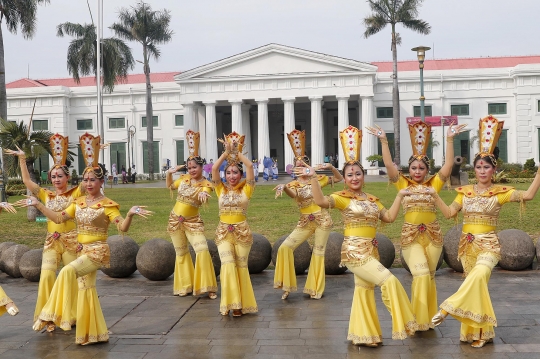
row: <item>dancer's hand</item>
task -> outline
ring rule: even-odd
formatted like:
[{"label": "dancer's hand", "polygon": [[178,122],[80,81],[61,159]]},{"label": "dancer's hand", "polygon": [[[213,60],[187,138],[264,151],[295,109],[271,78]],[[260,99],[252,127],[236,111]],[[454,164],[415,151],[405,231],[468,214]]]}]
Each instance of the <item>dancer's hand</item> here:
[{"label": "dancer's hand", "polygon": [[211,196],[209,193],[203,191],[199,193],[198,196],[199,201],[204,204],[205,203],[207,203],[208,199],[212,197]]},{"label": "dancer's hand", "polygon": [[466,124],[456,125],[452,124],[448,129],[447,132],[447,137],[451,138],[457,135],[462,132],[463,132],[467,125]]},{"label": "dancer's hand", "polygon": [[149,211],[145,209],[148,206],[133,206],[128,212],[128,217],[131,213],[131,218],[133,215],[137,215],[142,217],[145,218],[152,215],[155,212]]},{"label": "dancer's hand", "polygon": [[15,202],[14,205],[14,206],[24,208],[32,206],[36,206],[39,202],[40,203],[35,197],[31,196],[26,196],[25,194],[26,199],[22,199]]},{"label": "dancer's hand", "polygon": [[380,126],[376,125],[373,127],[367,126],[366,129],[367,130],[369,134],[373,135],[379,138],[379,139],[386,138],[386,134],[385,132]]},{"label": "dancer's hand", "polygon": [[275,199],[277,199],[279,195],[279,197],[281,197],[283,193],[284,188],[284,184],[283,186],[282,184],[277,186],[272,190],[276,191],[275,195]]},{"label": "dancer's hand", "polygon": [[292,171],[296,176],[310,177],[316,174],[314,168],[309,166],[305,166],[307,167],[294,167]]},{"label": "dancer's hand", "polygon": [[319,164],[315,165],[315,170],[317,171],[321,170],[330,169],[333,167],[332,164],[328,163],[322,163],[324,164]]},{"label": "dancer's hand", "polygon": [[185,165],[176,165],[178,166],[173,166],[168,169],[167,172],[173,174],[171,173],[175,173],[180,170],[186,167]]},{"label": "dancer's hand", "polygon": [[7,212],[12,213],[16,213],[16,210],[10,203],[6,202],[0,202],[0,209],[5,209]]},{"label": "dancer's hand", "polygon": [[4,149],[4,152],[9,155],[13,155],[18,157],[25,156],[25,153],[20,148],[16,146],[17,150],[18,151],[8,149]]}]

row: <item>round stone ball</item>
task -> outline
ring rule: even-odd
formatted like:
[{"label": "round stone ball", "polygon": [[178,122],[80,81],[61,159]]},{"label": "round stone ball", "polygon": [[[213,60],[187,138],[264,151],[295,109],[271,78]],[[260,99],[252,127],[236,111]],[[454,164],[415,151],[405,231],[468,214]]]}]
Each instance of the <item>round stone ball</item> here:
[{"label": "round stone ball", "polygon": [[[297,275],[303,274],[309,266],[311,258],[312,252],[311,248],[306,240],[299,246],[293,251],[294,257],[294,262],[296,276]],[[288,235],[284,235],[277,240],[274,244],[272,248],[272,261],[275,266],[277,259],[277,255],[279,248]]]},{"label": "round stone ball", "polygon": [[8,248],[17,244],[14,242],[3,242],[1,243],[0,244],[0,270],[3,271],[4,271],[4,265],[2,259],[2,252]]},{"label": "round stone ball", "polygon": [[174,273],[176,253],[172,243],[160,238],[155,238],[149,240],[142,245],[139,250],[136,257],[136,265],[139,272],[148,279],[154,281],[158,281],[165,280]]},{"label": "round stone ball", "polygon": [[448,265],[452,269],[457,272],[463,272],[463,268],[462,264],[457,257],[458,256],[459,244],[460,239],[463,225],[460,224],[453,227],[444,235],[443,248],[443,252],[444,260]]},{"label": "round stone ball", "polygon": [[[406,262],[403,257],[403,252],[401,247],[400,250],[400,258],[402,266],[410,273],[410,268]],[[443,262],[444,256],[444,255],[443,251],[442,250],[437,264],[436,269],[437,271],[441,266]]]},{"label": "round stone ball", "polygon": [[391,267],[395,259],[395,249],[394,245],[390,239],[386,236],[382,234],[378,233],[376,235],[376,239],[378,243],[378,249],[380,258],[379,262],[387,268]]},{"label": "round stone ball", "polygon": [[40,278],[43,252],[43,248],[30,250],[23,254],[20,260],[19,265],[19,269],[22,276],[29,281],[34,282],[39,282]]},{"label": "round stone ball", "polygon": [[250,250],[248,261],[248,270],[250,274],[257,274],[263,271],[267,268],[271,261],[272,251],[272,247],[268,239],[260,234],[253,233],[253,244]]},{"label": "round stone ball", "polygon": [[101,267],[101,271],[110,277],[115,278],[124,278],[133,274],[137,269],[136,260],[139,249],[138,245],[130,236],[115,235],[108,237],[107,242],[110,249],[110,268]]},{"label": "round stone ball", "polygon": [[[217,246],[214,241],[215,240],[207,240],[207,244],[208,248],[212,261],[216,277],[220,274],[221,262],[218,251]],[[195,265],[196,255],[194,250],[192,246],[190,245],[189,244],[189,249],[192,260],[194,265]]]},{"label": "round stone ball", "polygon": [[15,278],[19,278],[22,276],[19,267],[20,260],[23,255],[31,249],[27,245],[17,244],[5,249],[2,253],[2,260],[4,264],[4,272],[10,276]]},{"label": "round stone ball", "polygon": [[328,239],[325,252],[325,275],[339,275],[344,273],[348,269],[344,266],[340,268],[341,258],[341,251],[344,238],[343,234],[335,232],[331,232]]},{"label": "round stone ball", "polygon": [[499,232],[498,235],[501,248],[501,258],[498,264],[502,269],[516,271],[525,269],[530,267],[534,259],[536,252],[534,244],[530,236],[526,232],[516,229],[508,229]]}]

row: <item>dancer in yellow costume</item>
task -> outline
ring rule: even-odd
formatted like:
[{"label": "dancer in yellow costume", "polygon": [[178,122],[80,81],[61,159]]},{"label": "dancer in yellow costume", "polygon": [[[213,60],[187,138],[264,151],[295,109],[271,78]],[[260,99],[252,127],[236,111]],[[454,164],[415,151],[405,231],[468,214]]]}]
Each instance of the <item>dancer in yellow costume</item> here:
[{"label": "dancer in yellow costume", "polygon": [[472,342],[472,347],[481,348],[495,337],[494,328],[497,322],[489,294],[488,284],[492,269],[500,259],[500,246],[496,232],[501,206],[509,202],[521,202],[533,199],[540,186],[540,175],[536,175],[535,179],[526,191],[517,191],[513,187],[493,184],[492,177],[495,173],[498,154],[498,150],[495,146],[502,132],[503,123],[490,115],[480,121],[479,139],[480,143],[480,152],[476,155],[473,161],[477,184],[464,186],[457,188],[458,194],[451,205],[447,206],[437,194],[433,193],[437,205],[447,218],[454,217],[459,211],[463,211],[463,227],[459,245],[458,257],[463,266],[465,279],[458,291],[448,298],[440,306],[441,310],[432,318],[433,325],[438,326],[449,313],[461,323],[460,340],[464,342]]},{"label": "dancer in yellow costume", "polygon": [[[204,232],[204,224],[199,214],[199,209],[202,204],[206,203],[212,190],[212,184],[202,176],[203,166],[203,160],[198,154],[200,133],[189,130],[185,133],[190,154],[185,165],[172,167],[167,171],[166,186],[172,190],[178,190],[176,203],[170,215],[167,229],[173,242],[176,253],[176,259],[174,275],[174,284],[173,291],[174,295],[185,296],[190,293],[197,295],[207,292],[210,299],[216,299],[217,283],[214,269]],[[173,182],[172,174],[185,167],[189,172]],[[195,268],[193,265],[188,246],[188,240],[196,252]]]},{"label": "dancer in yellow costume", "polygon": [[[9,314],[13,316],[18,315],[19,311],[17,307],[14,303],[7,295],[4,291],[0,285],[0,317],[7,312]],[[10,204],[6,202],[0,202],[0,213],[4,208],[8,212],[12,213],[16,213],[15,208]]]},{"label": "dancer in yellow costume", "polygon": [[[54,165],[49,172],[49,177],[56,190],[52,191],[42,188],[30,179],[24,152],[20,148],[16,151],[6,150],[6,153],[18,156],[20,164],[22,178],[25,185],[46,207],[54,211],[61,211],[68,207],[72,201],[82,195],[81,187],[74,187],[68,190],[69,176],[69,168],[66,164],[68,149],[68,138],[56,133],[49,139]],[[43,307],[49,298],[56,278],[56,273],[61,261],[65,266],[77,258],[76,250],[78,243],[74,219],[58,224],[48,219],[47,224],[47,234],[42,257],[42,264],[36,305],[34,313],[34,321],[38,319]],[[63,319],[75,324],[77,303],[75,299],[72,303],[71,312]],[[52,322],[46,329],[50,332],[54,331],[56,326]],[[77,289],[73,286],[73,297],[76,297]]]},{"label": "dancer in yellow costume", "polygon": [[[362,191],[364,180],[364,170],[360,162],[361,132],[354,127],[350,126],[339,133],[346,161],[342,171],[346,187],[343,191],[336,192],[329,196],[324,196],[316,177],[312,177],[313,197],[316,204],[323,208],[336,208],[341,211],[344,224],[344,240],[341,251],[341,263],[354,273],[355,287],[349,325],[348,338],[353,344],[376,347],[382,344],[382,332],[378,318],[373,287],[381,286],[382,300],[392,317],[392,339],[404,339],[415,332],[417,325],[414,318],[411,304],[403,287],[397,278],[379,262],[379,255],[375,236],[379,219],[387,223],[393,222],[397,216],[402,198],[409,194],[404,190],[400,191],[390,209],[386,210],[377,197]],[[314,169],[307,167],[300,172],[305,175],[311,175]]]},{"label": "dancer in yellow costume", "polygon": [[411,301],[418,325],[418,330],[424,331],[432,328],[431,319],[437,312],[438,308],[435,274],[437,265],[442,251],[443,240],[440,225],[436,218],[436,208],[433,198],[425,192],[427,187],[433,188],[437,193],[441,190],[450,175],[454,159],[454,150],[453,143],[454,137],[462,131],[465,125],[449,126],[447,133],[447,145],[444,165],[436,175],[428,178],[429,164],[429,159],[426,154],[431,134],[431,126],[423,122],[409,125],[413,154],[408,161],[410,178],[399,173],[393,163],[385,132],[379,127],[367,127],[368,132],[378,137],[381,142],[384,163],[389,177],[398,190],[407,189],[412,195],[404,197],[402,203],[405,221],[402,227],[401,238],[402,254],[413,276],[411,288]]},{"label": "dancer in yellow costume", "polygon": [[70,330],[72,324],[70,315],[70,309],[74,300],[72,287],[77,277],[78,284],[77,313],[76,320],[76,343],[84,345],[108,341],[109,335],[96,290],[96,275],[99,268],[109,266],[110,252],[107,242],[109,224],[114,223],[120,232],[126,232],[131,224],[133,215],[145,216],[151,213],[140,206],[135,206],[130,209],[125,219],[120,214],[119,205],[101,193],[101,188],[104,182],[104,176],[103,169],[97,165],[100,137],[95,137],[87,133],[80,137],[81,148],[87,166],[83,173],[83,185],[88,194],[77,199],[63,211],[56,212],[46,207],[33,197],[19,201],[21,206],[34,206],[51,220],[57,224],[76,219],[78,236],[77,259],[62,268],[53,287],[51,295],[34,324],[33,329],[38,331],[51,322],[65,330]]},{"label": "dancer in yellow costume", "polygon": [[[277,256],[274,280],[274,288],[283,288],[282,299],[286,299],[291,291],[297,291],[297,284],[294,263],[293,251],[306,240],[313,235],[315,235],[314,245],[304,292],[314,299],[321,299],[325,288],[325,273],[324,258],[326,246],[332,225],[332,220],[327,210],[322,209],[313,202],[310,179],[311,175],[306,176],[301,175],[295,180],[284,186],[280,185],[274,188],[276,192],[276,197],[281,196],[283,191],[290,197],[294,199],[299,208],[301,215],[296,228],[285,240],[279,248]],[[295,154],[295,167],[299,169],[310,165],[310,160],[305,154],[305,131],[294,130],[287,135],[292,148]],[[329,183],[340,182],[343,178],[338,170],[329,163],[316,166],[317,169],[330,169],[334,176],[330,178],[325,175],[320,175],[316,178],[322,188]]]},{"label": "dancer in yellow costume", "polygon": [[[247,208],[255,186],[254,175],[251,169],[251,162],[242,152],[245,136],[234,132],[224,137],[222,141],[225,147],[225,151],[214,164],[212,168],[212,178],[219,201],[219,208],[220,222],[216,230],[216,243],[221,261],[220,281],[221,285],[221,294],[220,311],[222,315],[228,315],[231,309],[234,316],[240,316],[247,313],[254,313],[258,310],[248,270],[248,256],[254,240],[246,219]],[[219,176],[219,167],[227,158],[227,165],[225,172],[226,183],[222,183]],[[246,180],[242,180],[243,168],[246,168]]]}]

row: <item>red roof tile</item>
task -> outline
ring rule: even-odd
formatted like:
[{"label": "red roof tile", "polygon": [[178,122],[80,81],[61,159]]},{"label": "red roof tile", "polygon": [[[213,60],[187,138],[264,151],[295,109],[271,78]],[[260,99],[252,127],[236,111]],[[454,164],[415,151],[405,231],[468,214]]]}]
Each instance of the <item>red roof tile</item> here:
[{"label": "red roof tile", "polygon": [[[424,70],[445,70],[468,69],[491,68],[497,68],[514,67],[520,64],[540,64],[540,56],[510,56],[508,57],[493,57],[473,58],[451,59],[446,59],[432,60],[426,59]],[[398,71],[419,71],[418,61],[414,60],[412,61],[398,61]],[[378,72],[392,72],[392,61],[387,62],[371,62],[371,64],[378,67]]]},{"label": "red roof tile", "polygon": [[[79,87],[88,86],[96,86],[95,78],[93,77],[80,77],[80,83],[78,84],[71,78],[47,79],[34,80],[30,79],[20,79],[6,84],[6,89],[21,88],[51,86]],[[174,76],[180,72],[165,72],[163,73],[151,73],[150,77],[151,83],[164,82],[174,82]],[[127,80],[118,84],[134,84],[145,83],[145,74],[133,74],[127,76]]]}]

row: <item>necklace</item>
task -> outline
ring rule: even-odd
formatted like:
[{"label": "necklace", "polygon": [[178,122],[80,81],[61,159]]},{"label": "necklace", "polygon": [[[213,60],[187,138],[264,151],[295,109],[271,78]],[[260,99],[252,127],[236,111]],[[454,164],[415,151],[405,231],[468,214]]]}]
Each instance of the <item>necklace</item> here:
[{"label": "necklace", "polygon": [[100,195],[97,197],[91,198],[90,199],[88,195],[86,198],[86,201],[89,202],[94,202],[100,200],[104,198],[104,195]]},{"label": "necklace", "polygon": [[191,184],[196,184],[201,182],[206,178],[202,177],[201,178],[197,180],[198,179],[191,178]]},{"label": "necklace", "polygon": [[491,185],[488,187],[484,189],[479,189],[477,184],[476,183],[473,187],[474,191],[478,194],[482,194],[490,190],[493,186],[494,185]]},{"label": "necklace", "polygon": [[349,189],[347,190],[351,195],[352,193],[353,198],[359,200],[364,199],[366,197],[365,193],[361,191],[360,193],[355,192]]}]

